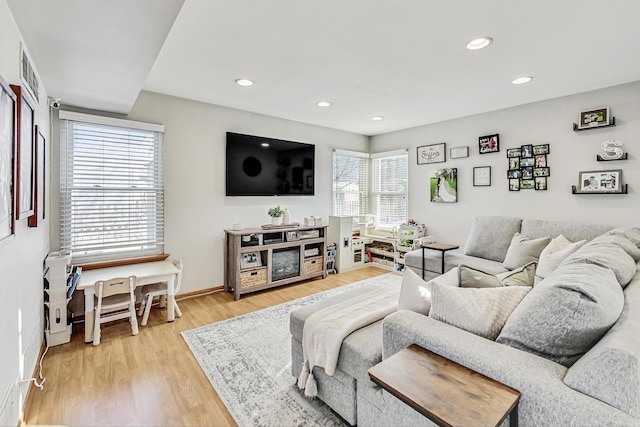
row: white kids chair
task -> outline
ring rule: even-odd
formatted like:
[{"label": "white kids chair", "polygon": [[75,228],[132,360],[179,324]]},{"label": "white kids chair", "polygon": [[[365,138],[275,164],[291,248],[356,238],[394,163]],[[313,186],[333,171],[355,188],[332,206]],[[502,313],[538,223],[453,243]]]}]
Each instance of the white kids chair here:
[{"label": "white kids chair", "polygon": [[[142,289],[142,298],[138,313],[138,315],[143,315],[141,325],[146,327],[150,311],[154,298],[157,297],[160,299],[160,306],[163,307],[163,301],[166,297],[168,293],[168,282],[162,282],[144,286]],[[175,286],[175,291],[176,295],[180,291],[183,266],[182,260],[172,260],[173,264],[181,271],[177,276],[177,280]],[[180,318],[182,315],[178,305],[174,300],[175,315]]]},{"label": "white kids chair", "polygon": [[93,345],[97,347],[100,343],[101,333],[101,324],[115,320],[129,318],[131,325],[133,335],[138,335],[138,326],[135,307],[135,291],[137,279],[135,275],[130,277],[115,278],[104,281],[97,281],[95,284],[95,305]]}]

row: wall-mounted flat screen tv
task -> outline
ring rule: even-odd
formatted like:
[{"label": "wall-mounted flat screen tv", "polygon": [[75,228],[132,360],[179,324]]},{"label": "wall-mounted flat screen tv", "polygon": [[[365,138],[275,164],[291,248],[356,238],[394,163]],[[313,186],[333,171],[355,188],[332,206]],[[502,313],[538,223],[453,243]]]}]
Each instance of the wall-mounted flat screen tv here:
[{"label": "wall-mounted flat screen tv", "polygon": [[314,195],[314,181],[315,145],[312,144],[227,132],[226,143],[226,196],[262,196],[285,195]]}]

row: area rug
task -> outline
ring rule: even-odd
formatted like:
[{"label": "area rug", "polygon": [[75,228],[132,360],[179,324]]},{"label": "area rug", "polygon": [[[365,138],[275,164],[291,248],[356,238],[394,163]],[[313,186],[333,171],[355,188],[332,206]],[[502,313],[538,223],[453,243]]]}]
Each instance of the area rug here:
[{"label": "area rug", "polygon": [[291,311],[329,297],[369,284],[400,285],[402,276],[390,273],[282,304],[184,332],[183,336],[214,388],[239,426],[344,426],[343,422],[320,400],[306,398],[297,387],[296,380],[291,374],[291,336],[289,330],[289,316]]}]

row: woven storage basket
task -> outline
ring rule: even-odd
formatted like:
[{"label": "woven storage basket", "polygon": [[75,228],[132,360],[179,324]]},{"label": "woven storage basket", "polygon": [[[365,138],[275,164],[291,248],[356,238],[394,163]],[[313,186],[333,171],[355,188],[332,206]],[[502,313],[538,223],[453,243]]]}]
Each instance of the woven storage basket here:
[{"label": "woven storage basket", "polygon": [[304,263],[304,273],[307,274],[318,272],[323,270],[323,264],[322,266],[323,261],[321,257],[316,259],[310,260],[305,260]]},{"label": "woven storage basket", "polygon": [[267,271],[265,267],[263,269],[244,271],[240,273],[240,288],[245,289],[263,285],[267,283]]}]

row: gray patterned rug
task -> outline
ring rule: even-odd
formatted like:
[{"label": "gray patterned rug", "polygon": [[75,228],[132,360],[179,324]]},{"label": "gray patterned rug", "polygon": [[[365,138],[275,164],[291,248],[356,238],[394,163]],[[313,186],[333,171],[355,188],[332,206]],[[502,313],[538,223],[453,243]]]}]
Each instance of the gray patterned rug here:
[{"label": "gray patterned rug", "polygon": [[341,421],[321,400],[305,398],[297,387],[295,378],[291,374],[290,334],[288,324],[291,311],[331,296],[372,283],[401,283],[402,277],[398,275],[391,273],[320,293],[279,305],[184,332],[183,336],[211,383],[239,426],[344,426]]}]

